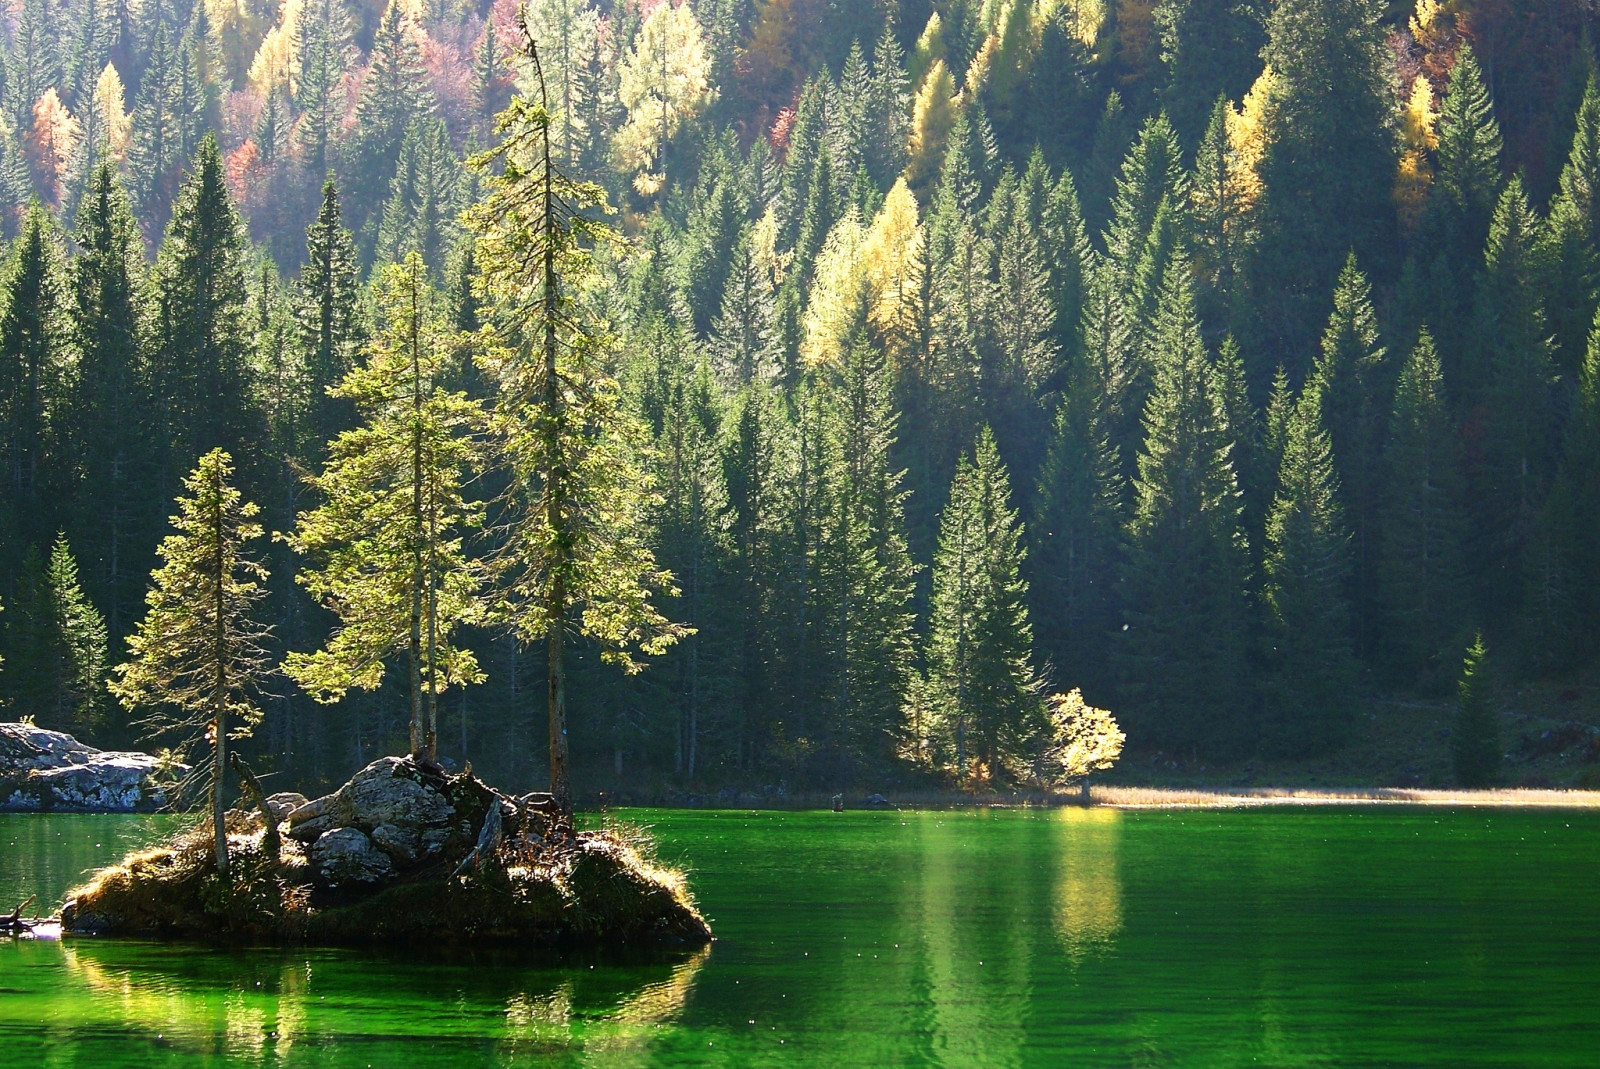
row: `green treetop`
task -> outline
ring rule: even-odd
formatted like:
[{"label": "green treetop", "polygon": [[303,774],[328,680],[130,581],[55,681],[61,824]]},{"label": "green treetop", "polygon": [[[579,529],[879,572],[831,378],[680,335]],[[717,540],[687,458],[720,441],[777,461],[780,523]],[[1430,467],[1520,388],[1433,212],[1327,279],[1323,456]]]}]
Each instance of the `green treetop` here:
[{"label": "green treetop", "polygon": [[350,687],[373,691],[382,683],[386,659],[404,652],[408,663],[411,753],[431,760],[436,757],[439,692],[482,679],[471,651],[453,644],[456,628],[481,616],[481,569],[464,548],[464,535],[477,524],[480,509],[462,491],[481,459],[471,435],[480,419],[476,405],[441,385],[446,359],[441,320],[420,259],[415,253],[381,273],[377,296],[383,322],[362,366],[351,370],[333,392],[354,404],[363,424],[334,438],[325,470],[311,481],[324,503],[301,515],[290,544],[316,563],[298,576],[299,583],[338,615],[340,622],[323,651],[289,654],[284,670],[320,701],[338,701]]},{"label": "green treetop", "polygon": [[294,297],[295,322],[304,356],[309,389],[319,412],[314,431],[323,437],[332,433],[335,421],[326,391],[350,369],[363,334],[359,314],[356,252],[353,238],[342,224],[338,192],[331,177],[322,186],[322,204],[316,220],[306,231],[306,260],[301,269]]},{"label": "green treetop", "polygon": [[175,750],[193,759],[204,745],[206,758],[185,781],[186,785],[209,786],[217,869],[226,878],[228,867],[224,790],[228,742],[248,736],[262,716],[255,694],[270,665],[263,645],[269,632],[253,615],[265,592],[266,570],[248,553],[248,545],[263,534],[254,519],[259,509],[230,484],[232,468],[228,454],[219,448],[204,455],[184,483],[187,496],[178,496],[179,514],[170,519],[175,531],[158,548],[162,563],[153,573],[145,617],[128,641],[130,660],[118,666],[111,690],[128,709],[145,712],[144,725],[152,737],[172,738]]},{"label": "green treetop", "polygon": [[1501,752],[1498,719],[1493,707],[1487,675],[1487,651],[1480,633],[1466,652],[1458,687],[1458,709],[1451,735],[1452,760],[1456,779],[1463,786],[1480,788],[1492,786],[1498,777],[1501,761]]}]

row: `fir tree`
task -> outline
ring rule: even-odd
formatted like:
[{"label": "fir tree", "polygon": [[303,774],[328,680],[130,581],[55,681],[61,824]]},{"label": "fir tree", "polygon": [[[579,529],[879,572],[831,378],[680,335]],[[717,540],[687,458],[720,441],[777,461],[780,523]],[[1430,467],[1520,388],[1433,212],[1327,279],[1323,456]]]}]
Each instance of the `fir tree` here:
[{"label": "fir tree", "polygon": [[1192,296],[1183,265],[1172,267],[1149,345],[1155,381],[1144,415],[1145,438],[1134,486],[1134,510],[1127,529],[1128,555],[1123,571],[1126,623],[1126,692],[1142,725],[1174,747],[1216,749],[1235,741],[1243,725],[1247,695],[1245,676],[1247,545],[1240,523],[1241,503],[1231,456],[1231,434],[1194,316]]},{"label": "fir tree", "polygon": [[321,702],[337,702],[351,688],[375,691],[383,681],[386,660],[404,653],[408,665],[411,754],[433,760],[437,752],[439,696],[443,690],[483,679],[472,653],[454,642],[457,629],[481,617],[481,570],[464,548],[464,538],[476,524],[480,507],[463,492],[480,462],[473,438],[479,411],[468,399],[443,387],[442,324],[419,257],[414,254],[383,271],[378,292],[383,324],[362,366],[349,371],[333,392],[354,405],[363,424],[330,442],[329,463],[311,482],[323,503],[300,516],[290,545],[315,563],[296,578],[312,595],[338,613],[340,622],[323,651],[289,654],[284,670]]},{"label": "fir tree", "polygon": [[1323,424],[1321,389],[1315,384],[1303,393],[1290,417],[1277,481],[1278,489],[1266,527],[1265,593],[1272,672],[1268,693],[1274,738],[1277,748],[1300,754],[1326,751],[1346,737],[1354,699],[1355,664],[1352,651],[1348,577],[1351,570],[1350,535],[1344,523],[1330,437]]},{"label": "fir tree", "polygon": [[268,573],[249,553],[249,544],[263,534],[254,518],[259,510],[231,485],[232,466],[225,450],[206,452],[193,473],[183,480],[187,496],[178,497],[179,514],[170,520],[177,532],[165,538],[158,551],[163,563],[152,573],[147,613],[128,642],[130,660],[118,666],[111,690],[129,710],[145,713],[142,723],[152,738],[172,739],[174,751],[192,759],[204,745],[206,760],[185,778],[185,791],[208,790],[217,872],[226,879],[229,869],[224,779],[229,743],[248,736],[262,717],[256,696],[269,667],[264,645],[269,631],[254,618]]},{"label": "fir tree", "polygon": [[1498,717],[1493,709],[1487,674],[1487,651],[1480,633],[1466,652],[1458,685],[1458,709],[1451,735],[1452,764],[1457,782],[1466,787],[1483,788],[1492,786],[1498,779],[1501,762]]},{"label": "fir tree", "polygon": [[935,749],[960,781],[975,773],[997,783],[1009,780],[1042,726],[1042,685],[1032,665],[1032,630],[1027,611],[1027,583],[1022,579],[1022,526],[1010,502],[1009,478],[988,428],[981,430],[972,453],[961,458],[941,520],[938,552],[935,557],[928,640],[926,647],[928,700],[937,737]]},{"label": "fir tree", "polygon": [[302,10],[299,83],[295,98],[301,117],[296,129],[306,173],[314,179],[326,176],[334,162],[332,153],[343,108],[338,93],[352,49],[348,13],[343,0],[315,0]]},{"label": "fir tree", "polygon": [[734,245],[727,280],[722,292],[722,306],[712,327],[708,346],[723,373],[742,387],[757,381],[768,382],[776,376],[777,354],[773,332],[774,298],[770,272],[758,259],[754,236],[747,226],[740,233]]},{"label": "fir tree", "polygon": [[173,51],[165,28],[158,28],[149,55],[149,61],[140,79],[130,123],[129,143],[126,162],[131,181],[130,192],[147,237],[152,239],[164,229],[169,205],[188,157],[183,151],[183,116],[179,115],[180,93],[180,61]]},{"label": "fir tree", "polygon": [[1572,375],[1583,365],[1589,333],[1600,293],[1600,205],[1596,199],[1600,189],[1600,88],[1591,74],[1575,118],[1575,129],[1569,154],[1560,176],[1559,189],[1550,206],[1549,227],[1554,276],[1549,293],[1551,320],[1557,344],[1557,367],[1566,375]]}]

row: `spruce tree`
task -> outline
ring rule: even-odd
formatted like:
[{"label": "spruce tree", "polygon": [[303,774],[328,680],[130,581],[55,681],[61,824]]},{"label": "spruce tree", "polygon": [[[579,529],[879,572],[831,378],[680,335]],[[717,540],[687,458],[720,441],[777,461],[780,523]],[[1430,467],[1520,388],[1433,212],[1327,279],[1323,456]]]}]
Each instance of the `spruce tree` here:
[{"label": "spruce tree", "polygon": [[408,128],[390,186],[390,197],[382,211],[375,254],[380,262],[400,263],[411,252],[419,253],[434,279],[442,277],[446,258],[456,238],[456,218],[461,206],[461,169],[451,149],[445,122],[436,118],[422,118]]},{"label": "spruce tree", "polygon": [[1011,781],[1043,724],[1042,684],[1032,664],[1032,629],[1027,610],[1028,586],[1021,573],[1024,558],[1022,524],[1011,504],[1010,481],[991,432],[983,427],[971,453],[962,455],[940,523],[939,547],[935,559],[926,657],[928,702],[936,735],[935,751],[960,782],[975,774],[993,782]]},{"label": "spruce tree", "polygon": [[1381,533],[1377,578],[1384,625],[1380,659],[1402,678],[1412,679],[1432,670],[1436,678],[1446,653],[1458,647],[1463,572],[1460,541],[1463,531],[1459,448],[1439,359],[1426,327],[1402,370],[1397,384],[1382,463],[1382,486],[1378,514]]},{"label": "spruce tree", "polygon": [[252,402],[251,333],[242,224],[226,188],[220,154],[214,139],[207,136],[196,159],[194,172],[175,202],[172,217],[154,269],[155,322],[153,388],[163,407],[156,420],[169,474],[190,458],[221,446],[250,471],[260,424]]},{"label": "spruce tree", "polygon": [[172,741],[172,750],[190,759],[205,758],[185,779],[186,792],[208,790],[217,872],[226,880],[229,870],[224,781],[230,742],[247,737],[262,718],[257,695],[270,666],[264,644],[270,631],[255,618],[268,574],[250,553],[250,543],[262,535],[256,504],[246,501],[230,481],[233,469],[227,452],[214,448],[182,482],[187,496],[178,496],[179,513],[170,520],[176,532],[164,539],[158,551],[162,563],[153,573],[146,614],[128,641],[130,660],[118,666],[111,690],[130,711],[140,711],[149,737]]},{"label": "spruce tree", "polygon": [[0,323],[0,423],[4,423],[4,493],[18,538],[13,553],[31,543],[44,544],[63,506],[57,495],[67,489],[73,463],[70,431],[71,339],[66,315],[62,258],[50,216],[36,205],[29,213],[24,231],[17,243],[7,285],[6,305]]},{"label": "spruce tree", "polygon": [[1126,663],[1124,692],[1131,705],[1130,714],[1153,740],[1174,749],[1219,751],[1238,741],[1248,708],[1245,667],[1248,549],[1241,523],[1241,501],[1232,462],[1232,438],[1195,317],[1184,265],[1172,267],[1148,347],[1155,380],[1144,414],[1145,437],[1134,485],[1134,509],[1127,528],[1128,554],[1123,570]]},{"label": "spruce tree", "polygon": [[1316,324],[1326,306],[1328,285],[1351,248],[1378,277],[1387,277],[1392,269],[1396,209],[1391,197],[1397,163],[1393,94],[1390,86],[1380,6],[1375,0],[1306,0],[1300,3],[1274,5],[1267,20],[1268,41],[1261,55],[1276,77],[1264,152],[1257,169],[1261,183],[1258,239],[1250,262],[1254,303],[1264,339],[1293,351],[1310,351]]},{"label": "spruce tree", "polygon": [[1376,519],[1378,471],[1392,382],[1371,299],[1371,292],[1352,255],[1339,276],[1334,293],[1334,306],[1310,380],[1321,397],[1321,418],[1331,443],[1333,461],[1352,538],[1351,583],[1346,593],[1355,616],[1357,648],[1363,651],[1371,639],[1377,546]]},{"label": "spruce tree", "polygon": [[370,249],[376,237],[376,212],[390,189],[408,129],[414,121],[432,115],[435,102],[405,8],[399,0],[390,0],[375,30],[370,55],[370,68],[364,80],[356,111],[356,129],[348,144],[351,170],[349,208],[359,230],[365,235],[370,220],[371,238],[363,238],[363,248]]},{"label": "spruce tree", "polygon": [[183,118],[180,114],[180,57],[173,51],[166,28],[160,27],[156,31],[148,62],[139,81],[130,123],[126,162],[132,198],[147,238],[152,241],[165,228],[168,209],[188,158],[183,149]]},{"label": "spruce tree", "polygon": [[136,222],[111,162],[97,167],[92,185],[80,203],[75,241],[81,253],[72,261],[72,328],[78,363],[75,428],[83,435],[82,474],[77,523],[91,590],[105,610],[111,637],[118,642],[133,621],[142,588],[139,566],[150,518],[143,497],[151,489],[148,447],[152,442],[145,420],[157,403],[149,396],[146,360],[140,344],[145,336],[143,246]]},{"label": "spruce tree", "polygon": [[1159,98],[1183,144],[1194,146],[1206,126],[1210,104],[1220,94],[1229,99],[1240,99],[1260,72],[1259,54],[1265,39],[1261,17],[1263,4],[1230,0],[1160,0],[1153,17],[1160,34],[1161,60],[1165,75]]},{"label": "spruce tree", "polygon": [[323,651],[289,654],[284,670],[320,702],[338,702],[350,688],[374,691],[382,684],[387,659],[404,654],[408,666],[411,754],[433,760],[437,753],[440,692],[483,679],[472,653],[454,640],[459,626],[476,622],[482,614],[481,569],[463,543],[478,521],[481,508],[464,490],[479,468],[478,407],[442,384],[445,359],[442,322],[420,258],[415,254],[381,273],[378,301],[383,322],[363,365],[348,372],[333,392],[353,404],[363,423],[332,440],[327,467],[310,482],[323,503],[299,516],[290,544],[314,563],[296,577],[309,593],[336,613],[340,621]]},{"label": "spruce tree", "polygon": [[28,609],[34,618],[32,658],[43,668],[42,702],[34,707],[57,724],[92,728],[98,726],[104,710],[107,639],[104,619],[84,594],[78,579],[78,567],[63,532],[55,540],[41,583]]},{"label": "spruce tree", "polygon": [[355,242],[343,225],[337,188],[331,177],[323,183],[322,204],[315,222],[306,229],[306,256],[294,293],[295,321],[307,374],[307,384],[316,413],[313,420],[316,437],[327,439],[336,431],[345,407],[327,395],[327,388],[340,380],[352,367],[355,350],[364,338],[358,304],[359,296]]},{"label": "spruce tree", "polygon": [[314,180],[326,176],[334,163],[333,152],[343,108],[338,93],[349,58],[353,51],[348,13],[344,0],[314,0],[302,10],[300,22],[301,47],[298,86],[294,101],[302,116],[296,130],[307,175]]},{"label": "spruce tree", "polygon": [[1324,752],[1348,736],[1348,722],[1356,710],[1348,578],[1351,568],[1350,534],[1344,523],[1330,437],[1323,424],[1321,388],[1314,384],[1302,394],[1289,421],[1277,482],[1277,493],[1267,522],[1264,567],[1268,654],[1271,670],[1268,695],[1272,739],[1278,749],[1297,755]]},{"label": "spruce tree", "polygon": [[776,376],[778,356],[774,335],[774,296],[770,271],[758,258],[751,229],[745,226],[733,245],[727,280],[722,292],[722,305],[712,328],[708,346],[722,373],[741,387],[755,382],[769,382]]},{"label": "spruce tree", "polygon": [[1483,788],[1493,786],[1498,779],[1501,762],[1498,717],[1493,707],[1487,671],[1487,651],[1480,633],[1466,652],[1458,685],[1458,708],[1451,734],[1452,765],[1457,782],[1464,787]]},{"label": "spruce tree", "polygon": [[[513,478],[502,502],[504,544],[496,563],[504,614],[519,641],[546,643],[551,789],[564,811],[572,809],[564,654],[569,631],[585,635],[625,668],[638,669],[631,652],[660,653],[684,632],[654,608],[652,594],[671,587],[644,541],[643,514],[652,497],[648,479],[636,461],[640,430],[617,403],[616,388],[604,365],[606,341],[576,295],[594,268],[589,242],[610,236],[607,226],[582,212],[604,202],[600,188],[574,181],[555,165],[548,103],[516,97],[502,122],[503,143],[474,161],[478,169],[505,168],[488,179],[489,195],[468,213],[468,225],[475,231],[486,296],[496,307],[493,341],[484,354],[484,371],[499,388],[490,426]],[[528,38],[524,55],[537,66],[537,46]]]},{"label": "spruce tree", "polygon": [[1473,565],[1488,585],[1481,591],[1497,605],[1516,604],[1516,590],[1505,585],[1520,575],[1520,555],[1553,476],[1557,445],[1555,377],[1541,291],[1543,248],[1538,241],[1539,222],[1527,200],[1520,179],[1512,179],[1495,210],[1478,287],[1473,352],[1462,370],[1459,392],[1469,409],[1482,404],[1483,444],[1471,467],[1471,495],[1475,504]]},{"label": "spruce tree", "polygon": [[1563,375],[1574,376],[1583,365],[1590,328],[1600,294],[1600,207],[1595,198],[1600,189],[1600,89],[1592,72],[1574,118],[1575,128],[1569,154],[1560,175],[1559,188],[1550,206],[1548,223],[1552,260],[1552,278],[1548,296],[1551,321],[1557,344],[1557,366]]},{"label": "spruce tree", "polygon": [[834,442],[830,455],[838,468],[829,479],[836,488],[833,515],[828,518],[825,555],[832,574],[820,577],[831,589],[830,619],[824,622],[832,650],[836,676],[833,696],[843,752],[858,754],[870,764],[886,767],[896,751],[902,707],[907,695],[913,664],[913,566],[905,536],[903,472],[895,469],[892,456],[897,419],[892,406],[890,370],[881,352],[860,340],[851,346],[825,394],[827,429]]}]

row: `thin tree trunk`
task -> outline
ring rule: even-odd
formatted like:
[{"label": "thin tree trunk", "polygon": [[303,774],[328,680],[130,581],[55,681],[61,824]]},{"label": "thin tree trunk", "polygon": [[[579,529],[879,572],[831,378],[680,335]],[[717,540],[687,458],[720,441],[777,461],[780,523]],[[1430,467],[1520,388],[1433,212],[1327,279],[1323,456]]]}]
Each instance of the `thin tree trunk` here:
[{"label": "thin tree trunk", "polygon": [[212,809],[214,844],[218,872],[224,879],[229,875],[229,864],[224,801],[225,770],[227,766],[227,739],[226,706],[227,679],[225,622],[225,585],[224,536],[221,510],[220,475],[214,488],[213,531],[215,542],[213,577],[215,585],[213,638],[215,663],[214,718],[214,762],[212,790]]},{"label": "thin tree trunk", "polygon": [[413,277],[411,290],[412,312],[411,329],[412,383],[413,389],[412,462],[412,576],[409,651],[410,713],[410,752],[415,757],[427,756],[427,746],[423,719],[421,674],[423,593],[422,515],[422,458],[421,393],[416,283]]},{"label": "thin tree trunk", "polygon": [[[547,639],[550,790],[561,811],[570,816],[572,809],[566,705],[566,676],[564,656],[565,625],[568,611],[566,581],[567,555],[562,466],[553,455],[546,490],[547,520],[554,548],[546,617]],[[557,324],[559,295],[554,238],[557,223],[548,125],[544,126],[542,144],[544,170],[543,205],[545,243],[543,261],[545,415],[550,443],[558,451],[561,447],[560,411],[562,400],[559,381]],[[541,98],[545,97],[541,70]]]}]

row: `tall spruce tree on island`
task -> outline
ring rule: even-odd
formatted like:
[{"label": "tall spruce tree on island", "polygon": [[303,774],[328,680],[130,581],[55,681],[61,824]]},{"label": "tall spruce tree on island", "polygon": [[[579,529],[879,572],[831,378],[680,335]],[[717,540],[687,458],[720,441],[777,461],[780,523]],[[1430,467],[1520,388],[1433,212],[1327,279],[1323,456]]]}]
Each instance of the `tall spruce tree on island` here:
[{"label": "tall spruce tree on island", "polygon": [[497,123],[501,144],[472,161],[488,178],[488,196],[468,213],[468,225],[475,231],[484,292],[494,309],[482,358],[485,373],[499,389],[489,422],[509,474],[508,490],[497,505],[504,543],[493,563],[499,584],[500,613],[519,642],[546,644],[551,790],[563,811],[572,807],[565,656],[569,633],[580,634],[602,647],[608,660],[631,672],[641,667],[633,653],[659,654],[686,632],[655,608],[653,597],[672,590],[670,576],[658,567],[645,539],[644,512],[655,496],[638,458],[643,431],[621,405],[606,363],[609,340],[577,295],[593,271],[592,242],[613,240],[611,229],[592,212],[605,204],[603,189],[573,180],[554,163],[551,123],[535,42],[523,24],[524,52],[539,88],[537,101],[518,96]]},{"label": "tall spruce tree on island", "polygon": [[183,483],[187,496],[178,496],[179,513],[170,519],[176,532],[163,540],[158,552],[163,562],[152,574],[147,613],[127,642],[131,659],[118,667],[110,689],[130,711],[141,712],[149,737],[172,741],[174,751],[198,763],[183,783],[189,792],[208,789],[218,874],[228,877],[229,861],[225,816],[225,777],[230,742],[249,736],[262,717],[256,693],[271,667],[264,645],[270,630],[255,618],[268,574],[250,553],[249,545],[263,533],[254,518],[260,510],[231,485],[232,465],[227,452],[217,449],[206,453]]},{"label": "tall spruce tree on island", "polygon": [[1154,368],[1152,393],[1144,412],[1145,442],[1139,458],[1123,573],[1125,686],[1130,722],[1174,748],[1216,751],[1238,740],[1248,710],[1246,664],[1249,556],[1241,521],[1242,504],[1233,466],[1231,432],[1195,317],[1185,265],[1170,269],[1149,345],[1149,359]]},{"label": "tall spruce tree on island", "polygon": [[1027,610],[1027,584],[1021,573],[1024,558],[1022,525],[1011,504],[1010,481],[991,431],[982,427],[972,452],[961,457],[940,524],[939,548],[935,557],[926,662],[925,702],[935,737],[931,749],[962,783],[974,773],[992,782],[1008,782],[1043,726],[1043,685],[1032,663],[1032,629]]},{"label": "tall spruce tree on island", "polygon": [[464,396],[442,385],[447,357],[438,298],[429,288],[421,258],[414,253],[381,273],[377,300],[384,321],[361,366],[348,371],[333,393],[353,404],[363,424],[334,438],[324,472],[310,481],[323,503],[301,515],[289,543],[314,563],[296,578],[311,594],[337,614],[340,622],[322,651],[288,654],[283,669],[320,702],[337,702],[352,688],[374,691],[382,684],[387,660],[404,653],[408,672],[411,755],[432,760],[437,757],[438,707],[442,690],[482,680],[474,655],[454,638],[459,627],[482,618],[481,568],[463,542],[480,519],[481,506],[463,491],[480,465],[480,448],[471,436],[480,429],[480,410]]}]

